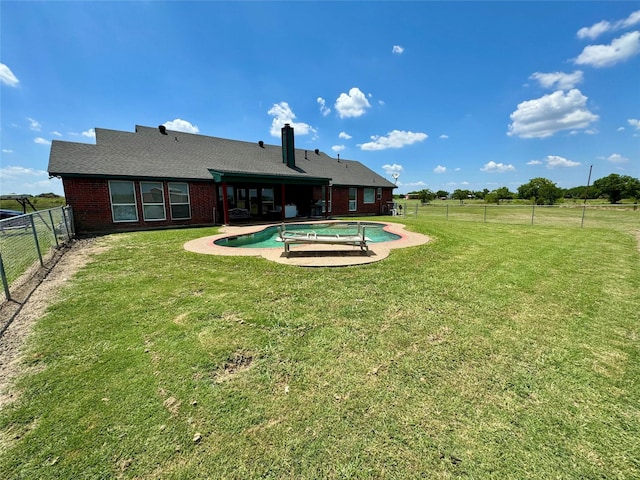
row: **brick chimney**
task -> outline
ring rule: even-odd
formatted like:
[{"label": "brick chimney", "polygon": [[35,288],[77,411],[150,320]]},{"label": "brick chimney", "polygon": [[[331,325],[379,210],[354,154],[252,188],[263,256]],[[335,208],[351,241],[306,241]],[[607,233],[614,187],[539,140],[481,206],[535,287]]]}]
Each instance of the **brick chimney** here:
[{"label": "brick chimney", "polygon": [[294,129],[287,122],[281,130],[282,140],[282,145],[283,163],[286,163],[288,167],[295,168],[295,157],[294,134]]}]

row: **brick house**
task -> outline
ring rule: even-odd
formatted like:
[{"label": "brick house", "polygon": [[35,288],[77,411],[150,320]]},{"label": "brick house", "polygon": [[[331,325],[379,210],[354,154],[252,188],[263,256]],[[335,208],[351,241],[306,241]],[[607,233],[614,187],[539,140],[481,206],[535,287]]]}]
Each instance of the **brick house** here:
[{"label": "brick house", "polygon": [[378,215],[387,213],[395,185],[357,161],[332,158],[318,150],[295,149],[293,128],[286,124],[282,129],[282,145],[268,145],[261,141],[253,143],[166,130],[164,126],[156,128],[136,126],[135,133],[96,128],[96,145],[53,140],[51,148],[48,170],[49,174],[62,179],[66,201],[73,208],[76,232],[103,232],[177,226],[227,224],[239,222],[275,221],[298,217],[317,217],[355,215]]}]

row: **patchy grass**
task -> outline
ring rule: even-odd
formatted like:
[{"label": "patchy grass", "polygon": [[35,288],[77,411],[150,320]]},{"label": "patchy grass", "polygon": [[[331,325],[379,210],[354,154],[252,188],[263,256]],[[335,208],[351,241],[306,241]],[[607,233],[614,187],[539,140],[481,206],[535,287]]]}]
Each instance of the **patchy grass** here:
[{"label": "patchy grass", "polygon": [[405,219],[410,229],[435,237],[434,243],[393,252],[387,260],[360,267],[307,269],[272,263],[258,258],[204,256],[182,250],[184,241],[213,233],[202,229],[128,233],[102,239],[112,247],[74,277],[37,327],[26,356],[28,373],[19,380],[20,401],[0,412],[0,473],[2,478],[352,478],[631,478],[640,476],[640,394],[639,321],[640,255],[635,236],[618,229],[455,222],[421,217]]}]

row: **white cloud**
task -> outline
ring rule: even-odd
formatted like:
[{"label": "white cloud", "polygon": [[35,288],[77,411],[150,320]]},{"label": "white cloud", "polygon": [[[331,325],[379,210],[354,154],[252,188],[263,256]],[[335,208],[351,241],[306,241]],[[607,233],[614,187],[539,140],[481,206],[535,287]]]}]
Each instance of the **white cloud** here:
[{"label": "white cloud", "polygon": [[90,129],[81,133],[81,135],[90,138],[96,138],[95,129],[91,128],[93,129]]},{"label": "white cloud", "polygon": [[13,150],[11,149],[2,149],[2,153],[13,153]]},{"label": "white cloud", "polygon": [[41,137],[37,137],[33,140],[36,144],[45,145],[51,145],[51,142]]},{"label": "white cloud", "polygon": [[426,187],[427,184],[423,181],[421,181],[405,183],[398,181],[397,184],[400,187],[414,188],[415,187]]},{"label": "white cloud", "polygon": [[392,49],[392,53],[395,54],[399,55],[403,53],[404,52],[404,48],[403,47],[398,45],[394,45]]},{"label": "white cloud", "polygon": [[620,127],[616,130],[621,132],[625,130],[625,129],[624,127]]},{"label": "white cloud", "polygon": [[270,130],[270,134],[275,137],[280,137],[282,128],[287,122],[294,129],[296,135],[305,135],[311,132],[316,133],[316,130],[306,123],[292,121],[297,117],[286,102],[281,102],[278,104],[274,104],[272,108],[268,110],[268,114],[274,117]]},{"label": "white cloud", "polygon": [[628,28],[640,23],[640,10],[639,10],[632,13],[625,19],[617,21],[612,23],[605,20],[599,22],[589,27],[582,27],[577,33],[577,37],[581,39],[588,38],[592,40],[604,33],[617,30]]},{"label": "white cloud", "polygon": [[565,158],[558,156],[551,155],[546,157],[546,164],[547,168],[551,169],[559,167],[575,167],[581,165],[581,163],[569,160]]},{"label": "white cloud", "polygon": [[[187,133],[191,133],[195,134],[199,133],[199,129],[197,126],[193,125],[189,122],[178,118],[172,121],[166,121],[163,125],[169,130]],[[83,135],[88,136],[84,134],[87,132],[83,132]]]},{"label": "white cloud", "polygon": [[403,170],[403,166],[396,164],[388,165],[390,164],[386,164],[382,166],[382,168],[388,176],[396,173],[400,174]]},{"label": "white cloud", "polygon": [[538,165],[542,164],[542,162],[538,160],[532,160],[528,162],[527,161],[527,165]]},{"label": "white cloud", "polygon": [[590,27],[584,27],[578,30],[577,34],[578,38],[582,39],[586,38],[593,39],[597,38],[600,35],[610,30],[611,26],[610,22],[604,20],[595,24]]},{"label": "white cloud", "polygon": [[346,147],[343,145],[335,145],[331,147],[332,150],[337,153],[343,151]]},{"label": "white cloud", "polygon": [[322,96],[317,98],[317,103],[318,103],[320,107],[320,111],[323,116],[327,116],[331,112],[331,108],[326,107],[326,103],[324,98],[323,100]]},{"label": "white cloud", "polygon": [[338,113],[340,118],[357,117],[362,116],[371,105],[364,94],[356,87],[350,89],[348,94],[342,92],[336,101],[334,106]]},{"label": "white cloud", "polygon": [[634,31],[623,35],[615,40],[609,45],[590,45],[585,47],[582,52],[573,62],[581,65],[590,65],[597,68],[609,67],[626,60],[640,53],[640,31]]},{"label": "white cloud", "polygon": [[29,126],[30,130],[35,131],[40,131],[41,129],[41,125],[37,120],[30,118],[26,119],[28,120],[30,124]]},{"label": "white cloud", "polygon": [[393,130],[386,135],[388,136],[371,136],[372,142],[357,145],[363,150],[371,151],[378,150],[384,150],[390,148],[401,148],[408,145],[425,140],[429,136],[424,133],[416,133],[408,131],[403,131]]},{"label": "white cloud", "polygon": [[62,134],[60,132],[56,131],[52,131],[51,133],[50,131],[51,135],[54,135],[59,137],[62,137]]},{"label": "white cloud", "polygon": [[560,72],[544,73],[537,72],[531,75],[529,79],[537,80],[542,87],[552,89],[568,90],[574,87],[583,81],[583,71],[578,70],[570,74]]},{"label": "white cloud", "polygon": [[621,21],[620,23],[620,27],[623,28],[627,28],[635,25],[640,24],[640,10],[637,10],[629,15],[626,19]]},{"label": "white cloud", "polygon": [[50,179],[48,172],[20,166],[8,166],[0,168],[0,191],[7,193],[37,195],[41,193],[52,192],[63,196],[62,180],[56,178]]},{"label": "white cloud", "polygon": [[338,136],[339,138],[343,139],[347,139],[347,140],[352,138],[353,137],[345,132],[340,132]]},{"label": "white cloud", "polygon": [[628,158],[616,153],[613,154],[606,158],[607,161],[617,164],[618,163],[625,163],[629,161],[629,159]]},{"label": "white cloud", "polygon": [[628,119],[628,121],[629,125],[630,125],[636,129],[640,130],[640,119]]},{"label": "white cloud", "polygon": [[15,87],[18,85],[19,81],[8,66],[0,62],[0,83],[13,87]]},{"label": "white cloud", "polygon": [[446,167],[439,165],[438,165],[433,169],[434,173],[438,173],[438,174],[442,173],[446,173],[447,169]]},{"label": "white cloud", "polygon": [[444,134],[443,134],[438,137],[441,139],[448,139],[449,137],[448,135]]},{"label": "white cloud", "polygon": [[583,129],[588,127],[591,122],[596,121],[599,117],[588,110],[586,104],[587,99],[578,89],[573,89],[566,93],[560,90],[542,97],[520,103],[517,108],[510,116],[512,122],[509,126],[508,136],[514,135],[523,138],[543,138],[551,136],[562,130]]},{"label": "white cloud", "polygon": [[513,165],[509,164],[497,163],[493,161],[490,161],[483,166],[480,170],[485,172],[492,173],[503,173],[513,171],[515,171],[515,167]]}]

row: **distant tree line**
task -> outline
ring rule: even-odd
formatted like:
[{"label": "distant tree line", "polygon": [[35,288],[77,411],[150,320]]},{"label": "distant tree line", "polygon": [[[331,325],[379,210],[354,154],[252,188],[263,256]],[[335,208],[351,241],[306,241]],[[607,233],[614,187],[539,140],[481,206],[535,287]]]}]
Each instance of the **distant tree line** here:
[{"label": "distant tree line", "polygon": [[612,174],[597,180],[590,186],[582,186],[565,189],[558,187],[555,183],[548,179],[540,177],[532,179],[527,183],[518,187],[517,192],[512,192],[505,186],[499,188],[492,191],[486,188],[481,191],[474,191],[463,189],[457,189],[452,192],[441,190],[434,192],[429,189],[410,192],[409,195],[420,200],[424,203],[428,203],[437,199],[447,199],[451,198],[459,200],[462,205],[466,199],[478,199],[483,200],[487,203],[493,203],[500,204],[501,201],[517,199],[523,199],[538,205],[553,205],[561,199],[603,199],[614,205],[624,199],[630,199],[637,203],[640,198],[640,179],[626,175]]}]

